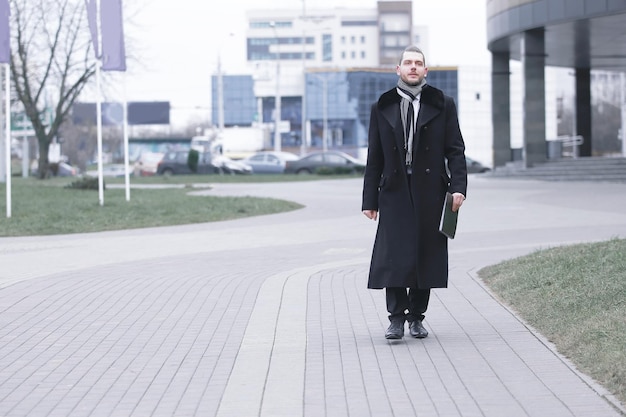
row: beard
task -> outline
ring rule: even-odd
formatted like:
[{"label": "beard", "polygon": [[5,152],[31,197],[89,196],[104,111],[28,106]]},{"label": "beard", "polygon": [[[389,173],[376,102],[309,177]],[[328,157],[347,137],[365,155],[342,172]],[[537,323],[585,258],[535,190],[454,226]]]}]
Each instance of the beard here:
[{"label": "beard", "polygon": [[421,84],[425,77],[423,76],[418,76],[418,78],[416,79],[410,79],[407,77],[402,77],[403,81],[408,85],[412,86],[416,86],[420,84]]}]

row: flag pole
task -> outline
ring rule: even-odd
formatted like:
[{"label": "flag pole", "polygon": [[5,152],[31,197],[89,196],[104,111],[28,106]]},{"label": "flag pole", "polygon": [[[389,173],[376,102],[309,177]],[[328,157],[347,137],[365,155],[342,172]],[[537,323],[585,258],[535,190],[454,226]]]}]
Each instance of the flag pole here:
[{"label": "flag pole", "polygon": [[[96,113],[97,125],[97,153],[98,175],[99,204],[103,207],[104,201],[104,188],[103,173],[102,150],[102,119],[101,90],[100,69],[102,56],[96,58],[96,90],[97,100]],[[99,42],[98,50],[102,52],[101,43],[100,0],[96,0],[96,21],[98,44]]]},{"label": "flag pole", "polygon": [[129,157],[128,123],[127,107],[126,84],[126,77],[125,72],[122,76],[123,80],[123,92],[124,96],[123,109],[123,129],[124,151],[125,177],[126,201],[130,201],[130,190]]},{"label": "flag pole", "polygon": [[101,117],[102,113],[101,102],[100,70],[100,61],[96,59],[96,79],[97,101],[96,111],[97,123],[97,154],[98,176],[99,203],[102,207],[104,203],[104,184],[103,180],[102,141],[102,124]]},{"label": "flag pole", "polygon": [[[96,54],[96,66],[95,71],[97,100],[96,104],[98,168],[99,200],[101,207],[104,203],[104,188],[102,158],[102,108],[101,71],[126,71],[123,38],[122,0],[85,0],[88,16],[89,25]],[[126,181],[128,187],[128,167],[126,167]],[[103,17],[107,24],[103,24]],[[127,190],[127,200],[129,195]]]},{"label": "flag pole", "polygon": [[12,203],[11,198],[11,134],[10,89],[10,70],[9,63],[5,63],[5,117],[6,128],[5,141],[5,153],[6,175],[6,217],[11,218],[11,207]]}]

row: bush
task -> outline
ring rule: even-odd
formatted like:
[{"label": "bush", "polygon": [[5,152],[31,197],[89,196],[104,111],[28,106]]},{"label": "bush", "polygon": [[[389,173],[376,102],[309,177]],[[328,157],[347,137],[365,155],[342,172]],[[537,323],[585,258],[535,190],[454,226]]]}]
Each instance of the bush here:
[{"label": "bush", "polygon": [[195,150],[196,149],[191,149],[189,152],[187,162],[188,166],[193,173],[196,173],[197,171],[199,159],[199,151]]},{"label": "bush", "polygon": [[[85,176],[68,184],[63,188],[73,189],[90,190],[99,190],[99,182],[97,177]],[[105,184],[103,181],[103,189],[105,188]]]},{"label": "bush", "polygon": [[356,169],[352,167],[346,167],[323,167],[316,169],[315,173],[319,175],[345,175],[350,174],[361,173],[364,171],[361,169]]}]

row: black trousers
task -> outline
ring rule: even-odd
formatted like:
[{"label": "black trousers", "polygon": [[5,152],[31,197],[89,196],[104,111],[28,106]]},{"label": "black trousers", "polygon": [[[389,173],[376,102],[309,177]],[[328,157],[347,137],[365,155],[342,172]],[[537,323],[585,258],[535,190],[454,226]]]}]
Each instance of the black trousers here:
[{"label": "black trousers", "polygon": [[423,320],[428,306],[430,295],[430,289],[421,289],[397,287],[386,287],[386,297],[387,309],[389,313],[389,321],[407,321],[411,322],[417,320]]}]

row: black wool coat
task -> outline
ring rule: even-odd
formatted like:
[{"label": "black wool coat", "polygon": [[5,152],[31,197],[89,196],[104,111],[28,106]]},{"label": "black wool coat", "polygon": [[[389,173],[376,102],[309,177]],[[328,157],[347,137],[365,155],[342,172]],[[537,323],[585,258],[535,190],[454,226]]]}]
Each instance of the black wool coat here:
[{"label": "black wool coat", "polygon": [[378,210],[378,226],[371,259],[368,283],[368,288],[378,289],[389,287],[422,288],[445,288],[448,283],[448,246],[447,237],[438,231],[439,222],[446,191],[467,194],[467,167],[465,157],[465,146],[459,126],[456,106],[453,99],[434,87],[427,85],[422,89],[413,150],[412,173],[409,180],[406,172],[403,128],[400,112],[400,98],[395,88],[384,93],[372,107],[368,138],[368,155],[364,178],[362,210]]}]

